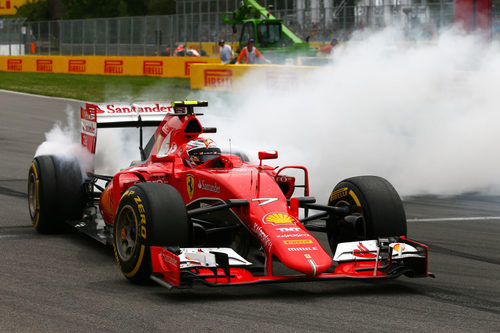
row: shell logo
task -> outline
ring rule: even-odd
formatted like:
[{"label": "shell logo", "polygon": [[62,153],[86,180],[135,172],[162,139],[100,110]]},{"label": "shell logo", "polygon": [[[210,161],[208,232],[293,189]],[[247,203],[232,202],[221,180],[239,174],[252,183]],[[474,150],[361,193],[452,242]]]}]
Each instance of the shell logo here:
[{"label": "shell logo", "polygon": [[[399,243],[395,244],[393,248],[394,250],[394,251],[398,252],[406,250],[405,249],[405,247]],[[400,248],[401,246],[401,250]]]},{"label": "shell logo", "polygon": [[296,224],[296,220],[294,217],[284,213],[270,213],[265,216],[264,215],[263,222],[266,223],[270,223],[274,225],[292,224]]}]

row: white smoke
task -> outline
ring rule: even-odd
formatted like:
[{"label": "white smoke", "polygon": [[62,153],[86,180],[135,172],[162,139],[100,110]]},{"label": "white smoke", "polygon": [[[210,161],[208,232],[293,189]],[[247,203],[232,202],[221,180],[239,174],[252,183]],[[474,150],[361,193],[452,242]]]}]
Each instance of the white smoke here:
[{"label": "white smoke", "polygon": [[39,145],[35,153],[35,157],[43,155],[53,155],[63,159],[68,160],[75,158],[78,160],[83,178],[86,178],[86,170],[92,169],[93,157],[87,150],[83,149],[80,143],[80,135],[79,128],[76,124],[74,115],[78,113],[72,108],[69,104],[66,109],[67,123],[56,122],[51,130],[45,134],[46,141]]},{"label": "white smoke", "polygon": [[[139,130],[135,128],[111,128],[109,129],[98,129],[97,141],[96,145],[95,166],[96,173],[108,175],[113,175],[121,169],[129,167],[132,161],[141,159],[139,147]],[[143,146],[146,146],[149,139],[154,132],[154,128],[143,128]]]},{"label": "white smoke", "polygon": [[[331,64],[316,71],[302,83],[301,88],[291,91],[263,90],[250,94],[209,100],[210,108],[207,119],[201,119],[209,126],[215,125],[219,128],[218,143],[227,145],[230,137],[233,146],[239,146],[250,151],[263,150],[278,149],[280,156],[275,165],[302,164],[310,168],[311,193],[324,201],[335,184],[346,177],[368,174],[378,175],[387,178],[402,195],[429,194],[450,195],[476,191],[500,193],[500,155],[494,150],[500,143],[498,100],[496,92],[500,76],[500,53],[495,44],[487,43],[479,37],[467,36],[456,30],[444,31],[436,42],[415,44],[405,43],[399,31],[391,29],[373,34],[356,36],[357,40],[335,50]],[[245,79],[249,88],[265,86],[265,82],[251,80],[251,75]]]}]

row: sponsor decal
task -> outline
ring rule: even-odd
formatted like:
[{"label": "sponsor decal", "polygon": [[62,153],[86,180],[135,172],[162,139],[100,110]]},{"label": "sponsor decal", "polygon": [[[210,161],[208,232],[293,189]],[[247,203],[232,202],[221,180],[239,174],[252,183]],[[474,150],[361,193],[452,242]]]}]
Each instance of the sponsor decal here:
[{"label": "sponsor decal", "polygon": [[265,248],[270,249],[272,245],[268,235],[263,231],[262,227],[254,223],[253,226],[253,231],[257,236],[261,243]]},{"label": "sponsor decal", "polygon": [[159,183],[165,184],[169,184],[168,178],[164,176],[156,178],[154,178],[149,180],[148,182]]},{"label": "sponsor decal", "polygon": [[313,257],[309,254],[304,254],[304,256],[306,259],[310,259]]},{"label": "sponsor decal", "polygon": [[82,73],[86,72],[86,60],[84,59],[74,59],[68,61],[68,72],[71,73]]},{"label": "sponsor decal", "polygon": [[97,105],[93,104],[88,104],[87,102],[85,110],[84,108],[81,108],[81,118],[84,119],[95,122],[96,120],[96,114],[99,113],[100,109]]},{"label": "sponsor decal", "polygon": [[104,65],[104,73],[115,74],[122,74],[123,72],[123,60],[105,60]]},{"label": "sponsor decal", "polygon": [[7,70],[10,71],[22,71],[22,59],[8,59],[7,62]]},{"label": "sponsor decal", "polygon": [[285,176],[280,176],[275,178],[277,182],[285,183],[288,182],[289,177]]},{"label": "sponsor decal", "polygon": [[289,245],[296,245],[307,244],[311,244],[314,242],[310,239],[304,239],[302,240],[284,240],[283,243]]},{"label": "sponsor decal", "polygon": [[289,250],[287,251],[294,252],[311,251],[316,251],[319,249],[316,247],[292,247],[287,249]]},{"label": "sponsor decal", "polygon": [[163,61],[149,61],[145,60],[144,62],[143,60],[143,74],[146,75],[162,75],[163,73]]},{"label": "sponsor decal", "polygon": [[212,88],[232,88],[233,83],[232,76],[232,70],[228,69],[205,69],[204,72],[204,86]]},{"label": "sponsor decal", "polygon": [[96,134],[96,123],[88,120],[86,119],[82,119],[82,127],[81,132],[90,135],[95,136]]},{"label": "sponsor decal", "polygon": [[340,198],[345,197],[348,195],[348,188],[343,188],[336,190],[331,193],[329,200],[329,202],[331,202]]},{"label": "sponsor decal", "polygon": [[178,259],[175,258],[173,254],[166,250],[162,248],[161,249],[161,257],[164,263],[168,266],[174,266],[174,267],[178,266],[179,262]]},{"label": "sponsor decal", "polygon": [[208,63],[204,61],[186,61],[185,64],[185,76],[190,76],[190,68],[192,64],[194,64],[199,63],[197,64]]},{"label": "sponsor decal", "polygon": [[285,90],[292,90],[297,88],[299,80],[298,79],[297,73],[288,72],[284,72],[268,71],[266,73],[266,77],[267,87],[269,88]]},{"label": "sponsor decal", "polygon": [[140,234],[143,239],[146,240],[147,235],[146,226],[146,218],[144,204],[143,206],[142,201],[138,195],[137,194],[134,198],[135,204],[136,202],[137,207],[140,217],[138,234]]},{"label": "sponsor decal", "polygon": [[297,220],[292,216],[288,214],[284,213],[270,213],[266,215],[265,215],[262,222],[275,225],[291,224],[295,224]]},{"label": "sponsor decal", "polygon": [[397,252],[401,252],[405,250],[405,246],[404,246],[399,243],[398,243],[396,244],[395,244],[393,248],[395,252],[396,251]]},{"label": "sponsor decal", "polygon": [[368,248],[366,248],[360,241],[356,249],[354,249],[352,254],[357,257],[364,258],[371,258],[376,257],[376,255],[372,253],[369,252]]},{"label": "sponsor decal", "polygon": [[176,142],[172,143],[169,149],[166,154],[167,155],[169,155],[173,153],[177,150],[178,147],[176,143],[174,143]]},{"label": "sponsor decal", "polygon": [[256,206],[260,206],[268,204],[274,202],[278,200],[278,198],[255,198],[251,200],[252,202],[261,201],[263,201]]},{"label": "sponsor decal", "polygon": [[[278,238],[289,238],[306,237],[311,235],[304,233],[296,233],[294,234],[286,234],[275,236]],[[277,229],[281,229],[283,228],[279,228]],[[298,229],[300,228],[295,228]]]},{"label": "sponsor decal", "polygon": [[301,228],[297,227],[280,227],[282,228],[277,228],[275,229],[281,232],[297,232],[302,231]]},{"label": "sponsor decal", "polygon": [[199,180],[198,185],[198,189],[208,191],[216,193],[220,193],[220,186],[217,185],[217,183],[213,184],[205,183],[205,180]]},{"label": "sponsor decal", "polygon": [[190,200],[191,199],[193,198],[194,190],[195,185],[194,187],[195,180],[194,182],[194,177],[192,174],[188,174],[186,177],[186,180],[187,192]]},{"label": "sponsor decal", "polygon": [[36,71],[39,72],[52,72],[53,70],[52,66],[53,62],[51,59],[37,59],[36,64]]},{"label": "sponsor decal", "polygon": [[161,113],[170,112],[171,106],[160,105],[159,103],[149,106],[141,106],[137,107],[132,105],[119,105],[109,104],[103,109],[99,109],[98,113],[110,114],[129,113]]},{"label": "sponsor decal", "polygon": [[3,2],[5,1],[0,1],[0,9],[10,9],[11,7],[11,1],[7,0],[8,1]]}]

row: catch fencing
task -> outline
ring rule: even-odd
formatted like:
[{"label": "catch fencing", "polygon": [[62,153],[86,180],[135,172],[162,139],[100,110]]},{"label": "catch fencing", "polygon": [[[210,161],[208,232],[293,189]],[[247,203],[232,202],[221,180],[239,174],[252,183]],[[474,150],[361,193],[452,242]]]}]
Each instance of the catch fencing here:
[{"label": "catch fencing", "polygon": [[[23,19],[13,19],[0,21],[0,43],[2,47],[0,54],[7,55],[27,54],[84,56],[89,55],[122,56],[150,56],[171,54],[178,45],[183,44],[201,51],[202,55],[214,55],[217,41],[221,39],[231,42],[238,42],[239,31],[235,34],[232,26],[223,22],[221,12],[208,12],[202,13],[156,16],[108,18],[91,19],[27,22]],[[405,39],[413,40],[435,38],[440,28],[453,22],[453,2],[442,2],[437,4],[406,6],[398,5],[376,6],[346,6],[341,3],[338,7],[331,8],[270,10],[272,14],[283,20],[284,24],[299,36],[312,42],[328,42],[334,38],[341,40],[348,40],[356,30],[379,29],[389,25],[399,26],[404,32]]]}]

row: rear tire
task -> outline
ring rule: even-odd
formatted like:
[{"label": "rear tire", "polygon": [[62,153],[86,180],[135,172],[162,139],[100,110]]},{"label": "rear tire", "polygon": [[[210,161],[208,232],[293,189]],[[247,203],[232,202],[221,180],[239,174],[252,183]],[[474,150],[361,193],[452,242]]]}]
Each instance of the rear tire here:
[{"label": "rear tire", "polygon": [[332,252],[335,253],[336,248],[339,243],[344,242],[373,239],[380,237],[402,236],[406,236],[407,232],[406,217],[402,202],[398,194],[392,185],[388,181],[383,178],[375,176],[359,176],[346,179],[337,184],[330,195],[328,205],[333,206],[337,206],[356,205],[361,207],[361,213],[353,214],[358,215],[355,223],[351,222],[346,222],[343,217],[333,217],[327,221],[327,233]]},{"label": "rear tire", "polygon": [[151,183],[142,183],[130,187],[121,198],[114,221],[113,232],[113,246],[116,260],[126,278],[135,283],[143,284],[149,282],[149,278],[152,272],[150,246],[169,246],[188,247],[192,245],[192,234],[193,230],[192,223],[188,217],[185,204],[179,192],[173,187],[167,184]]},{"label": "rear tire", "polygon": [[63,228],[63,222],[66,220],[79,219],[83,214],[84,200],[82,175],[77,159],[65,159],[50,155],[44,155],[35,157],[35,158],[30,166],[28,178],[28,200],[29,210],[33,225],[38,232],[43,233],[49,233],[60,232]]}]

